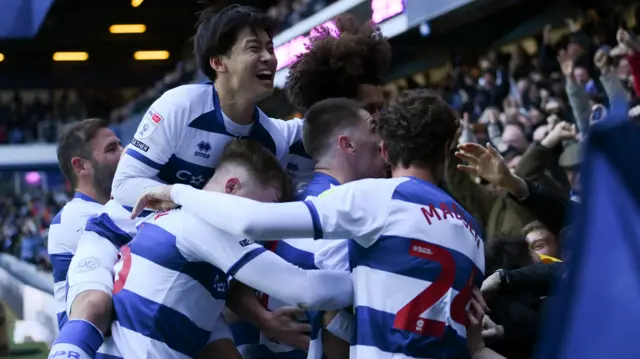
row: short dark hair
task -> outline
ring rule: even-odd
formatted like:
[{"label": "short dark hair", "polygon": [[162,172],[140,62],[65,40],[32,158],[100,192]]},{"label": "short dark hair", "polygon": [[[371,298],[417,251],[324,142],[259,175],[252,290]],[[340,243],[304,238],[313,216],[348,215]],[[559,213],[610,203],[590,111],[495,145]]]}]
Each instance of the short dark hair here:
[{"label": "short dark hair", "polygon": [[198,67],[212,82],[216,77],[216,73],[210,65],[210,57],[228,54],[231,49],[237,40],[238,33],[245,28],[249,28],[255,32],[263,30],[267,33],[269,37],[273,37],[276,26],[275,21],[258,9],[251,7],[234,4],[223,8],[218,11],[217,6],[210,6],[204,9],[199,15],[196,34],[194,38],[194,50]]},{"label": "short dark hair", "polygon": [[62,131],[59,137],[58,142],[57,153],[58,163],[61,170],[66,179],[70,182],[73,188],[77,188],[78,180],[75,174],[73,166],[71,162],[74,157],[78,157],[89,160],[93,160],[92,152],[89,143],[96,135],[100,129],[108,128],[109,124],[106,120],[98,118],[92,118],[72,123],[66,126]]},{"label": "short dark hair", "polygon": [[385,145],[388,155],[390,164],[395,167],[400,166],[405,168],[414,165],[432,169],[443,164],[447,153],[447,148],[453,139],[459,126],[459,119],[453,109],[435,93],[424,89],[403,91],[398,97],[396,103],[383,112],[377,123],[377,129],[380,136]]},{"label": "short dark hair", "polygon": [[272,153],[259,143],[255,141],[244,139],[234,139],[226,145],[218,162],[218,168],[233,164],[242,166],[249,171],[254,178],[262,185],[276,184],[282,192],[281,197],[282,201],[290,200],[292,195],[292,188],[291,181],[278,160]]},{"label": "short dark hair", "polygon": [[338,38],[334,37],[328,27],[317,27],[318,34],[311,37],[307,46],[308,52],[297,56],[298,60],[290,68],[286,83],[286,91],[290,102],[299,109],[307,110],[315,103],[328,98],[344,97],[353,99],[357,97],[358,86],[362,84],[379,85],[384,84],[384,77],[389,68],[391,60],[391,47],[379,28],[368,22],[360,27],[354,16],[346,14],[339,17],[335,20],[335,24],[340,33]]},{"label": "short dark hair", "polygon": [[336,130],[357,125],[360,120],[360,113],[361,107],[356,101],[344,98],[335,98],[321,101],[313,105],[305,114],[305,121],[303,127],[303,143],[306,151],[316,162],[325,153],[330,145],[330,137],[334,134]]}]

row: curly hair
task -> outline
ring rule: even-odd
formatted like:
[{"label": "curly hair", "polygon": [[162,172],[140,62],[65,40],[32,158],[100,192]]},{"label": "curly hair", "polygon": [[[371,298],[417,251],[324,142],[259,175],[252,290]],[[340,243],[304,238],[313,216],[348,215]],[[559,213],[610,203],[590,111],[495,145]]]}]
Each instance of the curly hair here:
[{"label": "curly hair", "polygon": [[403,91],[398,97],[396,103],[383,112],[377,123],[377,129],[386,147],[390,164],[395,167],[401,166],[405,168],[414,165],[434,169],[443,164],[450,144],[454,138],[459,125],[458,117],[452,108],[442,99],[433,92],[423,89]]},{"label": "curly hair", "polygon": [[287,77],[286,90],[289,101],[295,106],[306,111],[315,103],[328,98],[340,97],[353,99],[357,97],[358,85],[363,84],[382,85],[384,76],[389,69],[391,58],[391,46],[382,34],[380,28],[375,26],[370,22],[360,26],[352,15],[339,16],[334,22],[339,32],[339,37],[335,37],[330,28],[322,26],[315,29],[317,33],[311,36],[307,47],[308,52],[297,56],[297,61],[291,67]]}]

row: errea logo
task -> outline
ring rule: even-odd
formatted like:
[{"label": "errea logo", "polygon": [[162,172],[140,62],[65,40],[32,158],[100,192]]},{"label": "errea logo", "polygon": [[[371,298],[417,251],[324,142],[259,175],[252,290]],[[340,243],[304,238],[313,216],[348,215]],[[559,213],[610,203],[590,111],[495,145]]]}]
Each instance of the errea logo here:
[{"label": "errea logo", "polygon": [[194,154],[194,156],[206,159],[210,159],[210,155],[209,152],[211,151],[212,147],[210,143],[206,141],[202,141],[197,144],[197,149]]}]

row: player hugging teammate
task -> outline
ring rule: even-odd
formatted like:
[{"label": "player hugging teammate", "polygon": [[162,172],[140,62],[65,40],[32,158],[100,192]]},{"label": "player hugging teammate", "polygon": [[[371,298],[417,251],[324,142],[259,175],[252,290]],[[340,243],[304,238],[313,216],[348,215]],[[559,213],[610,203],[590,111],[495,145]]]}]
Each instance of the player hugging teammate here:
[{"label": "player hugging teammate", "polygon": [[[467,357],[464,318],[475,273],[483,270],[475,249],[465,247],[467,238],[447,221],[417,232],[424,234],[413,243],[393,231],[425,224],[396,225],[400,218],[410,218],[417,206],[454,201],[431,183],[438,180],[441,155],[457,120],[445,103],[429,94],[410,92],[400,98],[406,99],[381,120],[379,111],[383,103],[383,78],[390,64],[390,47],[378,28],[368,24],[359,26],[352,16],[337,18],[338,38],[325,28],[312,38],[309,51],[292,66],[287,82],[287,95],[293,104],[309,113],[308,125],[299,120],[284,121],[268,118],[255,105],[271,94],[276,63],[270,19],[255,9],[234,5],[214,13],[210,8],[201,15],[195,48],[199,66],[213,83],[185,85],[165,92],[146,113],[116,172],[112,193],[114,198],[88,220],[69,269],[66,307],[72,326],[64,325],[49,358],[240,358],[221,312],[225,301],[240,317],[256,325],[262,333],[259,340],[269,358],[387,358],[392,356],[446,358]],[[407,276],[426,292],[437,269],[446,265],[461,274],[440,298],[454,298],[455,305],[432,308],[406,287],[397,287],[396,301],[385,301],[385,295],[370,295],[364,287],[383,288],[382,283],[398,284]],[[286,197],[282,166],[303,153],[296,151],[302,138],[316,164],[314,177],[298,202],[271,204]],[[164,209],[180,203],[184,208],[153,214],[137,222],[123,205],[130,205],[145,192],[132,214],[134,218],[146,205]],[[321,311],[310,314],[311,328],[294,321],[282,305]],[[81,294],[94,295],[101,305],[78,309],[72,300]],[[415,333],[428,320],[442,324],[443,332]],[[385,159],[395,168],[394,179],[362,179],[382,177]],[[267,240],[295,237],[268,246],[275,254],[254,243],[252,239]],[[397,255],[409,267],[396,267],[378,253]],[[385,281],[372,282],[366,267],[385,273]],[[308,340],[298,332],[310,329],[316,342],[308,352]],[[78,257],[83,242],[96,256]],[[117,321],[109,325],[103,321],[112,314],[112,294]],[[419,249],[436,251],[442,258],[426,258]],[[261,304],[253,288],[269,295],[269,300]],[[446,263],[446,254],[456,250],[463,254]],[[228,293],[227,277],[235,277],[236,283]],[[454,236],[458,247],[442,241]],[[413,277],[407,273],[417,267],[421,272]],[[106,326],[115,335],[105,340]],[[334,311],[353,304],[354,310]],[[415,253],[402,249],[409,242]],[[244,359],[257,358],[246,352]],[[349,269],[356,279],[354,287]]]}]

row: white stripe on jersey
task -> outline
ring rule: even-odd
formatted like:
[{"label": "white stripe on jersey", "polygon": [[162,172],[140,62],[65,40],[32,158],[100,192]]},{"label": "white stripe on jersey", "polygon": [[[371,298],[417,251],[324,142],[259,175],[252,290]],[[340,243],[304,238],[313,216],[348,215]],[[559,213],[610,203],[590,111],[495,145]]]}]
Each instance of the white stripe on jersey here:
[{"label": "white stripe on jersey", "polygon": [[355,294],[354,304],[356,325],[355,342],[351,343],[350,357],[358,359],[371,359],[467,357],[465,327],[472,286],[481,283],[484,267],[484,248],[474,219],[446,193],[433,184],[411,177],[382,180],[364,180],[337,187],[325,196],[308,201],[316,226],[322,225],[322,231],[328,239],[346,234],[355,239],[349,241],[349,256],[352,269]]},{"label": "white stripe on jersey", "polygon": [[[117,319],[112,326],[112,333],[115,344],[124,357],[181,358],[195,357],[214,337],[212,331],[216,330],[217,319],[224,307],[228,285],[227,274],[209,263],[190,260],[191,255],[180,248],[180,234],[184,211],[173,211],[166,214],[156,214],[141,224],[137,235],[129,244],[121,249],[122,260],[115,266],[117,272],[113,298]],[[219,328],[227,332],[229,328]]]},{"label": "white stripe on jersey", "polygon": [[54,286],[54,296],[56,303],[56,307],[58,322],[58,327],[61,328],[68,320],[65,309],[66,285],[66,280],[69,267],[72,258],[76,251],[78,241],[88,218],[96,214],[101,209],[102,205],[87,195],[77,192],[72,200],[68,202],[52,220],[49,228],[48,243],[48,251],[53,268]]},{"label": "white stripe on jersey", "polygon": [[152,104],[142,120],[131,144],[126,147],[126,155],[122,158],[114,179],[113,196],[125,205],[132,205],[146,187],[162,182],[172,184],[179,183],[201,188],[213,174],[225,145],[235,138],[247,138],[257,141],[270,151],[286,166],[291,162],[289,172],[308,172],[311,162],[302,163],[297,160],[293,163],[292,154],[306,156],[301,145],[302,133],[302,121],[298,119],[287,121],[272,119],[257,109],[254,123],[249,126],[240,126],[234,123],[223,114],[220,108],[215,90],[212,84],[191,84],[177,87],[166,92]]}]

